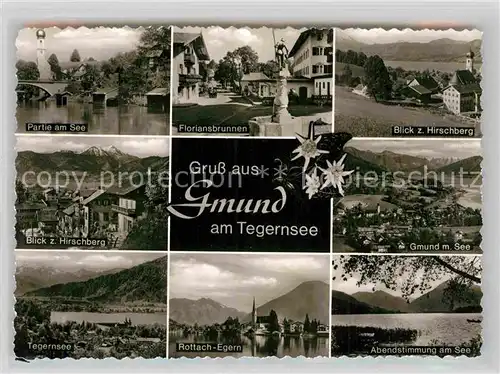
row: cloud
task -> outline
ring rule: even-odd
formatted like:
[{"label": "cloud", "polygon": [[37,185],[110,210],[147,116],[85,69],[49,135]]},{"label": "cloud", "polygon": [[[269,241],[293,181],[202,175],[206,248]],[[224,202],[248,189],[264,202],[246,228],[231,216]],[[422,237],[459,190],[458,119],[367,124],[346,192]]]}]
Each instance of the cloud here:
[{"label": "cloud", "polygon": [[218,27],[199,28],[191,27],[180,28],[173,29],[183,32],[202,33],[211,59],[218,61],[224,57],[228,52],[247,45],[251,47],[257,54],[260,62],[265,62],[274,59],[274,37],[277,40],[283,38],[290,50],[300,34],[304,29],[299,30],[289,27],[285,29],[275,29],[273,38],[273,29],[263,27],[261,28],[237,28],[233,27],[225,28]]},{"label": "cloud", "polygon": [[75,271],[81,269],[101,269],[103,270],[121,268],[129,268],[145,262],[151,261],[166,255],[162,253],[155,253],[125,252],[121,255],[114,252],[108,253],[101,253],[82,251],[60,251],[48,250],[46,251],[16,251],[16,262],[18,266],[43,267],[53,267],[60,270]]},{"label": "cloud", "polygon": [[329,256],[296,255],[223,254],[195,254],[191,255],[179,254],[173,254],[171,258],[170,297],[196,299],[204,297],[211,298],[223,304],[242,310],[249,310],[254,295],[260,305],[290,291],[304,281],[319,280],[329,283]]},{"label": "cloud", "polygon": [[[46,33],[45,46],[48,55],[55,53],[61,62],[68,61],[73,50],[77,48],[82,59],[92,57],[97,60],[105,60],[119,53],[133,50],[136,48],[144,28],[114,27],[102,27],[88,28],[86,27],[61,29],[54,27],[44,29]],[[20,31],[16,40],[17,54],[18,58],[33,61],[36,59],[36,28],[26,28]]]},{"label": "cloud", "polygon": [[251,258],[246,261],[247,264],[256,268],[259,268],[263,271],[270,271],[282,273],[307,273],[313,271],[313,272],[320,269],[324,266],[322,262],[312,256],[306,257],[302,256],[294,257],[293,256],[269,258],[267,258],[265,262],[258,258]]}]

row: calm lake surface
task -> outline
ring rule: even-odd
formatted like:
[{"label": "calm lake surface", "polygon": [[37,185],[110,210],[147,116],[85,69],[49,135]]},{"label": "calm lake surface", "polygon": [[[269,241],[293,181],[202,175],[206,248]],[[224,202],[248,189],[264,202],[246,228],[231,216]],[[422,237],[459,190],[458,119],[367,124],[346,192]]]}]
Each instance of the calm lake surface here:
[{"label": "calm lake surface", "polygon": [[170,126],[169,121],[169,113],[156,110],[143,106],[132,105],[115,107],[95,105],[89,103],[69,102],[67,106],[57,106],[54,101],[18,103],[16,115],[18,126],[18,132],[26,132],[26,123],[32,122],[37,123],[87,123],[89,126],[89,134],[111,134],[134,135],[168,135]]},{"label": "calm lake surface", "polygon": [[482,320],[481,314],[477,313],[452,314],[432,313],[424,314],[390,314],[342,315],[332,315],[332,325],[346,326],[349,325],[363,327],[374,327],[391,329],[396,328],[417,329],[420,333],[416,340],[409,344],[419,346],[426,346],[436,340],[444,345],[453,346],[459,345],[467,342],[481,334],[481,323],[469,323],[466,319]]},{"label": "calm lake surface", "polygon": [[123,323],[127,319],[131,320],[132,325],[146,325],[157,324],[166,325],[167,321],[167,317],[166,313],[104,313],[82,312],[51,312],[50,321],[57,323],[64,323],[68,321],[73,321],[79,323],[83,322],[100,323]]},{"label": "calm lake surface", "polygon": [[[222,357],[226,356],[237,357],[264,357],[273,356],[280,357],[289,356],[293,357],[302,356],[309,357],[328,356],[328,348],[329,346],[328,337],[317,337],[309,339],[300,337],[273,337],[257,336],[252,339],[242,336],[243,352],[213,353],[206,353],[206,356],[213,357]],[[183,342],[187,343],[202,342],[209,342],[205,337],[192,335],[186,337],[175,333],[170,333],[169,338],[169,357],[196,357],[202,355],[199,353],[194,353],[176,352],[176,343]],[[231,342],[226,342],[221,338],[217,343],[234,344]]]},{"label": "calm lake surface", "polygon": [[[456,71],[456,70],[465,69],[465,62],[439,62],[417,61],[384,61],[385,65],[395,68],[400,67],[406,70],[412,70],[423,71],[427,69],[431,71],[435,70],[443,72],[452,73]],[[475,62],[474,65],[475,69],[479,70],[482,64]]]}]

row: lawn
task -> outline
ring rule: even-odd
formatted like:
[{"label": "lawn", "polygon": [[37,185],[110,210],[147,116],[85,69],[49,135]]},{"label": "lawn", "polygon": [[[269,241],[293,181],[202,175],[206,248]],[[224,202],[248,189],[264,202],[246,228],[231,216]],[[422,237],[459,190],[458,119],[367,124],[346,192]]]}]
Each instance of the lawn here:
[{"label": "lawn", "polygon": [[[340,86],[335,86],[335,132],[348,132],[357,137],[383,137],[392,136],[392,126],[437,126],[470,127],[471,125],[462,122],[451,114],[446,116],[435,114],[424,108],[412,108],[393,105],[385,105],[353,93],[348,88]],[[476,128],[476,136],[480,136],[479,124]]]},{"label": "lawn", "polygon": [[[259,105],[250,107],[231,104],[223,104],[221,105],[200,106],[180,107],[173,108],[173,122],[174,126],[179,124],[192,125],[238,125],[247,124],[252,117],[272,115],[272,107]],[[293,105],[288,108],[291,115],[298,117],[312,115],[316,113],[330,112],[332,108],[327,106],[321,107],[314,105]]]}]

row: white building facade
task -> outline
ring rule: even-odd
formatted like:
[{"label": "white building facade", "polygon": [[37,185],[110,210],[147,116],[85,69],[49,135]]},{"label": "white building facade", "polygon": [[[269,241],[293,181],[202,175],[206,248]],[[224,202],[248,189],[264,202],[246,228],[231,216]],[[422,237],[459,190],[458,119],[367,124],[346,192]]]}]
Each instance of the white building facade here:
[{"label": "white building facade", "polygon": [[318,96],[333,95],[333,29],[311,29],[302,32],[289,53],[289,57],[293,57],[293,61],[292,70],[294,77],[310,78],[313,82],[313,95]]}]

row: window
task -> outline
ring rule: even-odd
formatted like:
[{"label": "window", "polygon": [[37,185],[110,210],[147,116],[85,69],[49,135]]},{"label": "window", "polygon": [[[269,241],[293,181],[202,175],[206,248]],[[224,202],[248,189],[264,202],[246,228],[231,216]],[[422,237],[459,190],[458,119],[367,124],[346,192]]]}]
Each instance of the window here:
[{"label": "window", "polygon": [[312,73],[315,74],[318,72],[318,66],[314,65],[313,65],[312,69]]},{"label": "window", "polygon": [[326,89],[326,84],[323,80],[322,85],[323,90],[325,87]]},{"label": "window", "polygon": [[322,31],[318,31],[317,34],[317,40],[320,41],[323,39],[323,33]]},{"label": "window", "polygon": [[103,220],[105,221],[109,221],[109,213],[105,212],[103,214]]},{"label": "window", "polygon": [[316,47],[313,47],[312,51],[312,55],[315,56],[320,55],[320,48]]},{"label": "window", "polygon": [[184,74],[184,65],[182,64],[180,64],[179,67],[180,74]]}]

